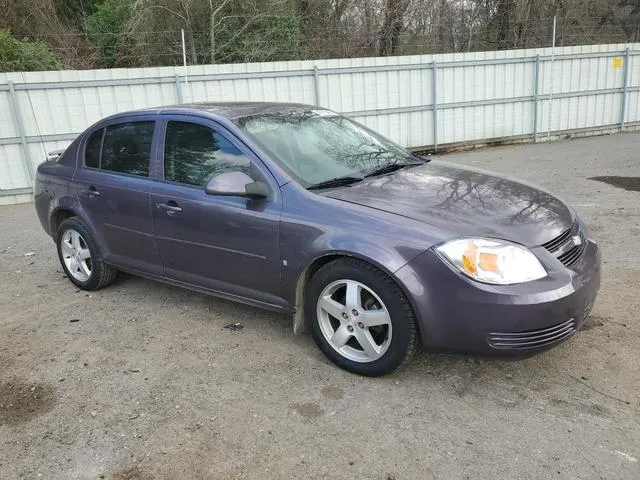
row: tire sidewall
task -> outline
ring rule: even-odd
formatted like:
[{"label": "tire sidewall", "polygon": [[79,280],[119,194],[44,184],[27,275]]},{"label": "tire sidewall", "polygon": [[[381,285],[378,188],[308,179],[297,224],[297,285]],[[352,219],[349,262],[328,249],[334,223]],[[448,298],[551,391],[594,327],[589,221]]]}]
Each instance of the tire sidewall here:
[{"label": "tire sidewall", "polygon": [[[59,259],[66,276],[76,286],[84,290],[94,290],[98,285],[100,277],[100,273],[97,269],[101,268],[101,264],[98,260],[98,252],[97,245],[91,233],[81,220],[76,217],[72,217],[63,221],[58,228],[56,234],[56,245]],[[82,236],[91,254],[92,266],[91,273],[87,281],[82,282],[75,278],[68,269],[65,263],[61,247],[62,237],[67,230],[74,230]]]},{"label": "tire sidewall", "polygon": [[[407,299],[394,281],[379,270],[361,267],[355,262],[348,264],[344,262],[337,261],[323,267],[314,275],[309,283],[305,297],[305,316],[308,320],[313,338],[324,354],[333,362],[342,368],[355,373],[367,376],[379,376],[391,372],[401,365],[406,358],[411,341],[410,322],[414,321],[411,315],[407,315]],[[321,330],[317,314],[317,302],[324,288],[331,283],[340,279],[352,280],[362,283],[378,295],[385,305],[391,317],[392,329],[392,338],[387,352],[380,358],[374,361],[365,363],[357,362],[345,358],[329,344]]]}]

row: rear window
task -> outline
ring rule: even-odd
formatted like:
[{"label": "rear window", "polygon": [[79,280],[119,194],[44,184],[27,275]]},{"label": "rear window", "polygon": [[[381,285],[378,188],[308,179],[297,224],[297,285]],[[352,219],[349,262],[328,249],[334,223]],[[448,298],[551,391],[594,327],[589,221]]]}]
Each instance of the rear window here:
[{"label": "rear window", "polygon": [[148,122],[132,122],[110,126],[106,128],[103,143],[101,161],[101,168],[105,170],[148,177],[154,124],[153,120]]},{"label": "rear window", "polygon": [[100,129],[92,134],[89,138],[86,145],[85,152],[85,166],[92,168],[100,168],[100,153],[103,139],[104,129]]},{"label": "rear window", "polygon": [[109,126],[93,133],[87,141],[85,152],[85,166],[92,168],[99,168],[103,170],[140,176],[148,176],[154,125],[155,121],[143,121],[139,122],[128,122]]}]

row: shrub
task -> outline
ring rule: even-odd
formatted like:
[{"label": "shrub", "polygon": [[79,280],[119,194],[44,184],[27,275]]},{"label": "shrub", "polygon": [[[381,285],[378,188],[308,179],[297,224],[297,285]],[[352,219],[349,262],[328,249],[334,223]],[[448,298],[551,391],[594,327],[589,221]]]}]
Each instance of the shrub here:
[{"label": "shrub", "polygon": [[7,29],[0,29],[0,71],[4,72],[9,71],[27,71],[50,70],[59,70],[61,65],[59,60],[44,43],[25,40],[19,40],[13,37]]}]

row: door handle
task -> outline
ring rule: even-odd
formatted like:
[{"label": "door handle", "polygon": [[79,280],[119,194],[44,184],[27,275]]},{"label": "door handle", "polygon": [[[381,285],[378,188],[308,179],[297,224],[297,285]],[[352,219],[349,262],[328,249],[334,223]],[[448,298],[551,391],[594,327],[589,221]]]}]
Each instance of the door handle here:
[{"label": "door handle", "polygon": [[180,207],[176,205],[178,204],[174,201],[170,201],[166,203],[158,203],[156,204],[157,208],[165,211],[167,215],[172,216],[173,216],[183,211],[184,210]]},{"label": "door handle", "polygon": [[96,188],[92,186],[88,188],[81,191],[83,194],[90,198],[95,198],[100,196],[100,192],[96,190]]}]

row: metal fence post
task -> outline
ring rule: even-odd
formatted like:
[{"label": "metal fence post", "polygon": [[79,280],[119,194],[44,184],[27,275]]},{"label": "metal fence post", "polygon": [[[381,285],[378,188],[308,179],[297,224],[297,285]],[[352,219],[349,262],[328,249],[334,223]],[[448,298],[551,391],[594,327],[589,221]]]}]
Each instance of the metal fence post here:
[{"label": "metal fence post", "polygon": [[320,100],[319,81],[319,77],[318,68],[315,64],[313,68],[314,80],[315,101],[315,105],[319,107],[320,105]]},{"label": "metal fence post", "polygon": [[534,70],[534,98],[533,121],[533,139],[534,143],[537,142],[538,132],[539,103],[539,85],[540,63],[540,55],[536,55],[535,59]]},{"label": "metal fence post", "polygon": [[180,79],[179,74],[175,74],[175,85],[177,100],[179,104],[183,103],[182,90],[181,91]]},{"label": "metal fence post", "polygon": [[28,147],[24,126],[21,115],[13,82],[8,80],[10,102],[15,125],[19,135],[23,151],[25,164],[29,179],[32,186],[34,183],[34,171]]},{"label": "metal fence post", "polygon": [[437,99],[437,65],[436,61],[433,61],[432,66],[432,96],[433,118],[433,137],[434,153],[437,153],[438,149],[438,122]]},{"label": "metal fence post", "polygon": [[625,51],[624,63],[623,70],[623,85],[622,100],[620,118],[620,128],[621,132],[624,129],[626,116],[626,108],[628,93],[628,75],[629,71],[630,51],[628,46]]}]

